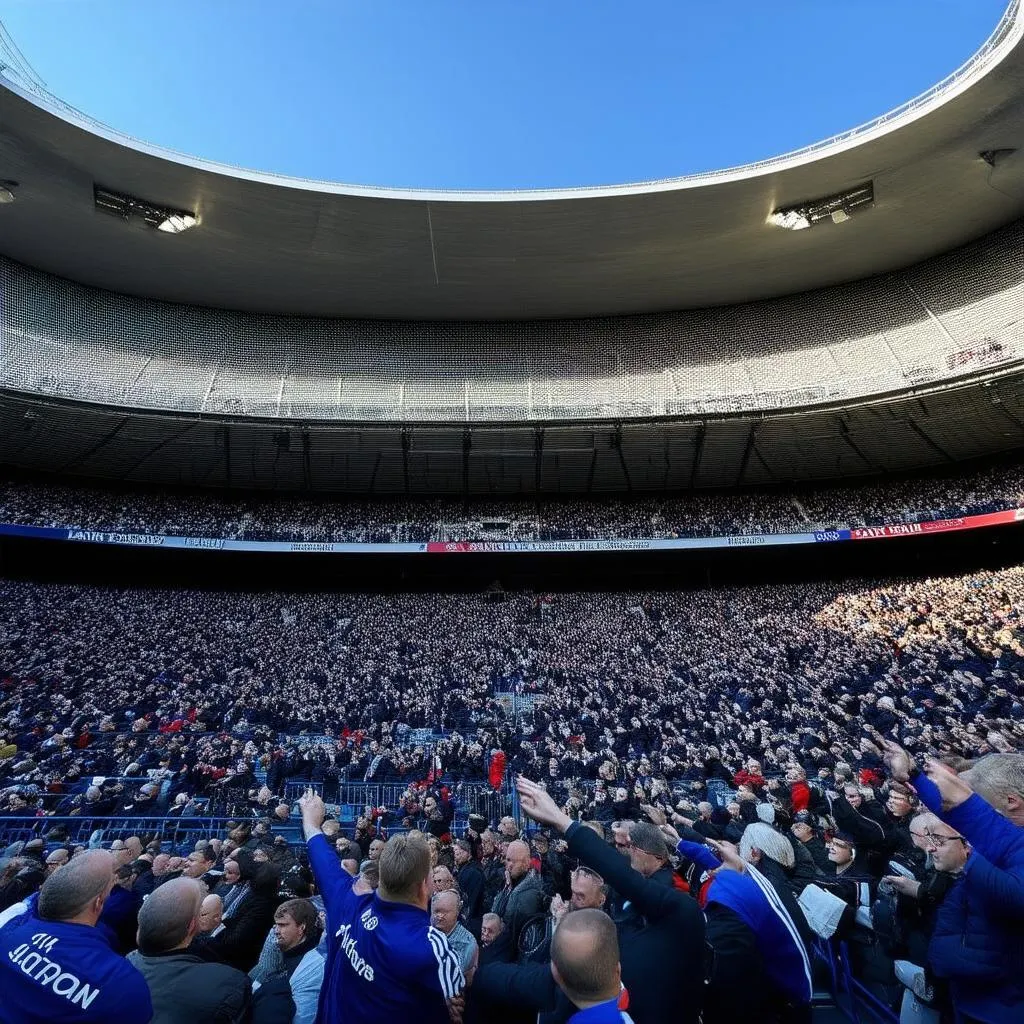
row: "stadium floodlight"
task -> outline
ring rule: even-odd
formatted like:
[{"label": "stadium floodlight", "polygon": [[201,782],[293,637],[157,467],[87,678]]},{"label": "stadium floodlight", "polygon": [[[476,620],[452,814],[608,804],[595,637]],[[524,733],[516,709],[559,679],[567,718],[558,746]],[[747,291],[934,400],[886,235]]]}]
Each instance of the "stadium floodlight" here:
[{"label": "stadium floodlight", "polygon": [[183,213],[179,214],[175,213],[167,216],[161,223],[156,226],[158,230],[169,233],[179,233],[192,227],[197,223],[197,219],[194,215],[187,213]]},{"label": "stadium floodlight", "polygon": [[827,220],[835,224],[842,224],[849,220],[856,214],[872,205],[874,201],[873,182],[869,181],[840,193],[776,209],[768,217],[768,223],[790,230],[803,230],[817,225]]},{"label": "stadium floodlight", "polygon": [[794,231],[806,229],[811,227],[811,223],[807,216],[794,208],[787,210],[779,210],[775,211],[770,215],[769,220],[772,224]]},{"label": "stadium floodlight", "polygon": [[94,201],[97,209],[110,214],[126,221],[134,217],[142,220],[149,226],[165,233],[178,234],[198,224],[198,218],[194,212],[172,208],[94,185]]}]

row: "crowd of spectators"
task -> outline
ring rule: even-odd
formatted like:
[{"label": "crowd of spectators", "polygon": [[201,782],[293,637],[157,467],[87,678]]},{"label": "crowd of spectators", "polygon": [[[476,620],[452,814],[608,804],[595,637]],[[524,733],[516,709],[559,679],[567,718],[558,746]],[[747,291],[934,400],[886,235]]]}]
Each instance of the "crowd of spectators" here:
[{"label": "crowd of spectators", "polygon": [[[500,603],[469,594],[244,593],[0,582],[0,1020],[313,1022],[399,1020],[509,1022],[807,1021],[819,952],[841,959],[880,1002],[922,1021],[1016,1022],[1024,995],[1024,567],[961,575],[617,594],[507,594]],[[404,794],[393,806],[368,807],[350,824],[334,806],[338,789],[350,780],[395,779]],[[469,785],[501,791],[510,803],[470,806],[457,824],[458,789]],[[185,847],[173,820],[213,813],[230,814]],[[287,789],[298,778],[314,787],[297,804]],[[522,818],[513,818],[508,774],[516,778]],[[90,824],[72,840],[66,823],[75,817]]]},{"label": "crowd of spectators", "polygon": [[670,537],[787,533],[942,519],[1024,506],[1024,466],[1013,462],[965,473],[908,478],[876,485],[853,482],[839,486],[743,493],[704,493],[687,497],[581,500],[494,501],[313,499],[294,497],[122,491],[20,480],[0,481],[0,522],[50,527],[248,540],[371,542],[375,543],[468,540],[504,537],[521,540],[544,540]]},{"label": "crowd of spectators", "polygon": [[18,1024],[59,1021],[183,1024],[196,1021],[301,1024],[415,1019],[430,1022],[567,1022],[808,1022],[820,968],[838,954],[879,1001],[908,1020],[1012,1024],[1024,1006],[1024,754],[1001,750],[972,759],[915,754],[865,720],[862,747],[876,766],[855,776],[844,764],[812,779],[794,758],[781,784],[752,759],[735,772],[714,760],[723,789],[696,809],[656,797],[611,822],[582,816],[541,781],[517,778],[526,829],[505,817],[493,828],[475,819],[458,839],[397,826],[384,835],[346,837],[312,789],[297,802],[305,845],[269,844],[245,822],[172,857],[157,837],[133,835],[106,848],[66,850],[42,859],[42,841],[6,852],[21,887],[0,905],[0,1015]]}]

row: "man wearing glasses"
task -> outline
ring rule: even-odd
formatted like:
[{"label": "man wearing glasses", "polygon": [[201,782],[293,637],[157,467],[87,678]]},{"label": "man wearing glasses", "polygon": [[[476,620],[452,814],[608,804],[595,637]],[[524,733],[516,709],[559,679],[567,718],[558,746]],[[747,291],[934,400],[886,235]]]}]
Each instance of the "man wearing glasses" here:
[{"label": "man wearing glasses", "polygon": [[1024,829],[976,794],[967,781],[936,760],[929,758],[922,773],[901,746],[878,736],[888,766],[895,779],[912,783],[923,803],[943,821],[948,829],[928,831],[926,843],[936,865],[957,870],[956,880],[940,906],[928,952],[929,963],[935,975],[948,982],[958,1022],[993,1024],[1018,1024],[1024,1004],[1024,896]]}]

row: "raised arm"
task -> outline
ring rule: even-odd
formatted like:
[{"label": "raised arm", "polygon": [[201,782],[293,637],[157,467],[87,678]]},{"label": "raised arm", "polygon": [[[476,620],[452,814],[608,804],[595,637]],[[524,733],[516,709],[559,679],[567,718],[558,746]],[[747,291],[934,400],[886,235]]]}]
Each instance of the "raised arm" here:
[{"label": "raised arm", "polygon": [[628,900],[632,901],[642,913],[657,917],[665,912],[665,905],[677,894],[675,890],[650,882],[632,868],[628,860],[612,849],[588,828],[572,821],[557,805],[549,794],[537,784],[519,776],[517,783],[522,808],[528,816],[566,836],[570,854],[599,873],[607,884]]},{"label": "raised arm", "polygon": [[309,788],[299,801],[302,818],[302,826],[312,868],[318,889],[324,899],[329,926],[336,929],[344,898],[352,891],[353,879],[341,867],[336,853],[321,829],[326,811],[322,799]]}]

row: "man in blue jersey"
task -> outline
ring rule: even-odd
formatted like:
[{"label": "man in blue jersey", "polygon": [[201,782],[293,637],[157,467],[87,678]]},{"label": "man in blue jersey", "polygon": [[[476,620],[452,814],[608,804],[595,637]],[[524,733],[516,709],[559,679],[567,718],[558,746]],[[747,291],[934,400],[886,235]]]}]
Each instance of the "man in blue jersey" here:
[{"label": "man in blue jersey", "polygon": [[551,973],[559,987],[578,1010],[569,1020],[569,1024],[632,1024],[632,1018],[620,1007],[623,1000],[618,938],[615,924],[605,913],[596,909],[581,909],[565,916],[553,936],[551,950]]},{"label": "man in blue jersey", "polygon": [[97,850],[79,855],[46,879],[36,900],[0,928],[0,1024],[103,1024],[114,1020],[121,1024],[148,1024],[153,1014],[149,989],[141,973],[111,949],[103,932],[96,926],[114,882],[114,859],[108,851]]},{"label": "man in blue jersey", "polygon": [[355,879],[342,870],[335,850],[321,830],[325,814],[324,802],[310,790],[299,802],[311,866],[326,909],[329,938],[328,955],[316,1020],[318,1024],[379,1024],[383,1021],[415,1021],[419,1024],[447,1024],[461,1021],[464,1006],[462,993],[466,983],[458,959],[442,933],[431,925],[429,907],[431,861],[428,844],[421,833],[398,834],[389,838],[379,858],[379,889],[362,895],[353,889]]}]

